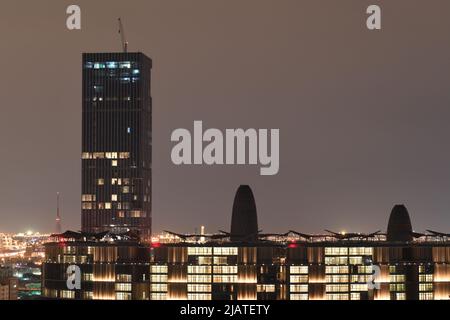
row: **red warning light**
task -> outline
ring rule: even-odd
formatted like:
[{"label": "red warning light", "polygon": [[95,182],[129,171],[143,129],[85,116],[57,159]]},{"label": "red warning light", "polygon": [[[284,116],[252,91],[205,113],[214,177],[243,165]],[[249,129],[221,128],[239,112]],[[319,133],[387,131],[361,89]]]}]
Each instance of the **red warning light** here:
[{"label": "red warning light", "polygon": [[294,241],[292,241],[292,242],[288,244],[288,248],[297,248],[297,243]]},{"label": "red warning light", "polygon": [[161,243],[159,242],[152,242],[151,245],[152,248],[159,248],[161,245]]},{"label": "red warning light", "polygon": [[61,237],[57,240],[59,240],[59,246],[61,247],[65,247],[66,245],[66,239],[62,237]]}]

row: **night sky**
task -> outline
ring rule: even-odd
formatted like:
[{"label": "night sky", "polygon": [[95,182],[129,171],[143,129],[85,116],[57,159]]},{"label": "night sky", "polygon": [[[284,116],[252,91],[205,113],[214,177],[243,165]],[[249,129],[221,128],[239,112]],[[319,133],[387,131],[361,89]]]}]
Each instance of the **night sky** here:
[{"label": "night sky", "polygon": [[[63,229],[80,229],[81,150],[81,52],[121,51],[116,17],[122,16],[131,50],[144,52],[153,59],[152,87],[153,105],[153,221],[155,233],[165,229],[189,233],[204,223],[208,232],[229,228],[234,194],[239,184],[250,184],[257,202],[260,228],[267,232],[288,231],[319,232],[326,229],[368,232],[386,228],[389,212],[394,204],[403,203],[408,207],[416,232],[429,228],[450,232],[450,18],[449,0],[345,1],[260,0],[230,1],[198,0],[119,1],[2,0],[0,14],[1,51],[0,68],[0,92],[2,113],[0,119],[0,231],[23,231],[28,229],[53,232],[57,190],[62,193],[62,213]],[[177,128],[192,128],[193,120],[202,120],[205,128],[280,128],[280,170],[277,176],[259,176],[259,166],[174,166],[170,159],[170,133]],[[368,31],[365,25],[367,5],[376,3],[382,6],[382,31]],[[82,8],[82,31],[66,30],[66,6],[77,3]]]}]

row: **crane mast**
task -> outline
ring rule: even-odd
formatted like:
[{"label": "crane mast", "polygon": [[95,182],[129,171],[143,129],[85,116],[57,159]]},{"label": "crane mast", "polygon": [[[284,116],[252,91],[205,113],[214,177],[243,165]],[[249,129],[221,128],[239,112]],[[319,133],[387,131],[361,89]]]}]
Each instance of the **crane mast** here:
[{"label": "crane mast", "polygon": [[119,28],[119,33],[121,37],[121,42],[123,51],[125,54],[128,50],[128,41],[127,43],[124,29],[121,19],[122,18],[118,18]]}]

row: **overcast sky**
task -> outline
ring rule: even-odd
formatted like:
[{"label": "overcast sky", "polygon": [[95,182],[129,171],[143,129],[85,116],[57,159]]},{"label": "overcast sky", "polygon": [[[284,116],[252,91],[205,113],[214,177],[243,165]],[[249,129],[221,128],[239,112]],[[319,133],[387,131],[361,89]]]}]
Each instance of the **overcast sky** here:
[{"label": "overcast sky", "polygon": [[[230,1],[196,0],[120,1],[2,0],[0,14],[0,92],[2,112],[0,119],[0,231],[53,231],[57,191],[62,192],[62,213],[63,229],[80,229],[81,138],[81,52],[120,51],[120,43],[116,18],[122,16],[131,51],[142,51],[153,59],[152,85],[153,107],[153,225],[156,232],[166,229],[188,233],[203,223],[209,232],[229,228],[234,193],[240,184],[251,184],[257,203],[260,228],[267,232],[288,231],[319,232],[326,229],[368,232],[386,228],[389,212],[395,203],[406,203],[412,217],[413,226],[418,232],[428,228],[450,232],[450,25],[448,0],[402,1],[328,0],[260,0]],[[170,161],[170,133],[177,128],[192,128],[193,120],[203,120],[204,128],[280,128],[280,170],[277,176],[261,176],[255,166],[176,167]],[[374,2],[382,5],[382,31],[367,31],[365,8]],[[82,8],[82,31],[67,31],[65,23],[67,5],[76,3]]]}]

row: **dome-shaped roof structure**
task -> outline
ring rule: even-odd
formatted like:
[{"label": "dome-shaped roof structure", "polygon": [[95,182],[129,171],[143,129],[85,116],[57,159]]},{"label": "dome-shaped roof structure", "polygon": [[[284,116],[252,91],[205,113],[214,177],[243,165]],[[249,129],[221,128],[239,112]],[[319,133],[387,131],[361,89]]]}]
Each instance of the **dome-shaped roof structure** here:
[{"label": "dome-shaped roof structure", "polygon": [[390,216],[388,224],[387,233],[387,241],[394,241],[403,242],[412,241],[413,237],[412,232],[413,232],[410,218],[407,208],[403,205],[395,205],[392,210]]},{"label": "dome-shaped roof structure", "polygon": [[256,242],[258,238],[257,236],[258,232],[257,214],[255,201],[253,193],[251,189],[248,185],[241,185],[238,189],[235,196],[233,206],[231,225],[231,231],[230,240],[235,241]]}]

